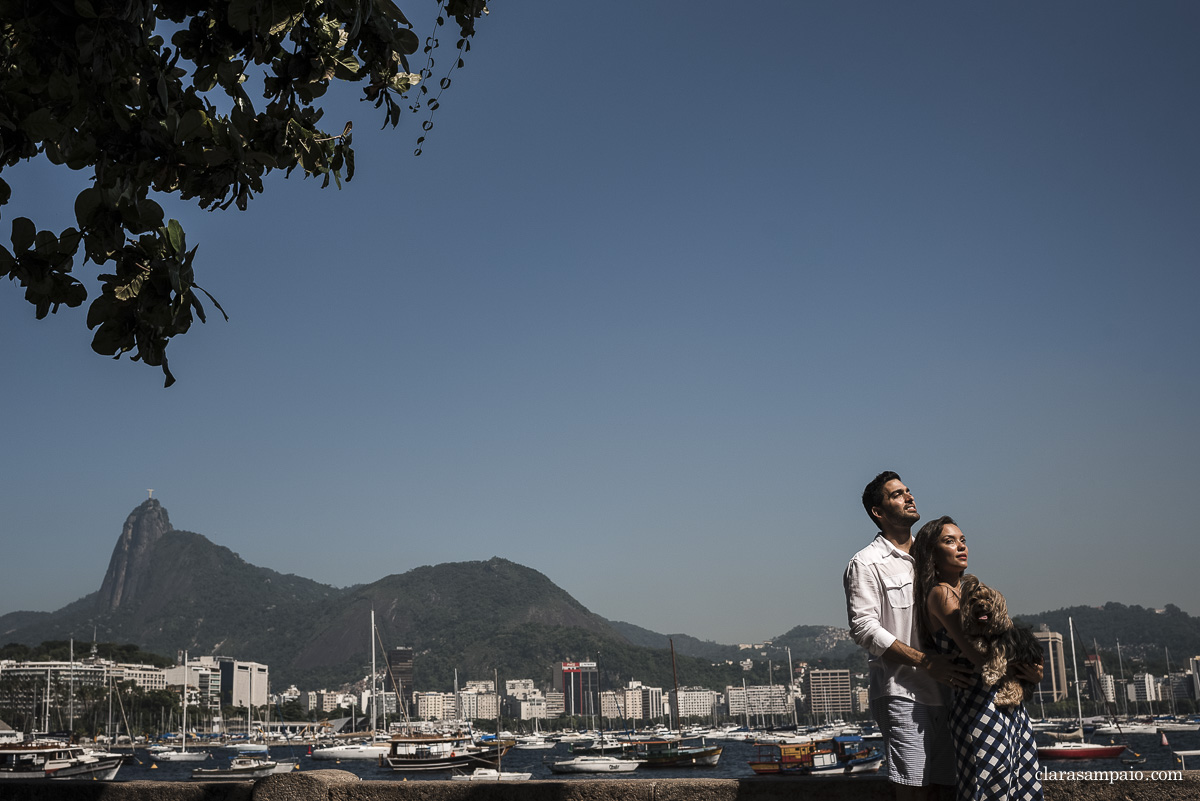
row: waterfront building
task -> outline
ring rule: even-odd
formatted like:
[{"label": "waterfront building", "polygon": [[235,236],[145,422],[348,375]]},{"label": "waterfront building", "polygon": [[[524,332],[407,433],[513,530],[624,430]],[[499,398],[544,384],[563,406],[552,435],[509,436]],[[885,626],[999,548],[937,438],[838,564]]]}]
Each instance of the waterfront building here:
[{"label": "waterfront building", "polygon": [[1153,675],[1146,673],[1139,673],[1134,675],[1128,686],[1128,700],[1139,702],[1148,702],[1160,700],[1158,693],[1157,683]]},{"label": "waterfront building", "polygon": [[792,693],[789,687],[784,685],[750,685],[745,687],[732,685],[725,688],[725,696],[727,701],[729,714],[734,717],[741,717],[748,714],[751,718],[766,715],[784,715],[791,716],[794,708]]},{"label": "waterfront building", "polygon": [[203,656],[190,659],[188,663],[216,669],[220,674],[221,706],[229,707],[265,706],[268,702],[269,671],[266,665],[254,662],[244,662],[228,656]]},{"label": "waterfront building", "polygon": [[607,718],[611,720],[619,720],[623,718],[622,709],[622,705],[618,703],[618,699],[617,692],[612,690],[605,690],[600,693],[600,713],[603,718]]},{"label": "waterfront building", "polygon": [[414,692],[412,696],[413,707],[419,720],[445,720],[448,716],[453,717],[454,698],[453,694],[447,694],[436,692]]},{"label": "waterfront building", "polygon": [[631,681],[621,692],[623,699],[623,717],[630,721],[639,721],[645,719],[643,708],[643,692],[644,688],[640,682]]},{"label": "waterfront building", "polygon": [[835,670],[813,669],[808,671],[809,689],[809,710],[815,715],[828,718],[841,716],[853,712],[850,671],[847,669]]},{"label": "waterfront building", "polygon": [[406,700],[414,689],[413,681],[414,669],[413,647],[404,646],[391,648],[384,652],[384,665],[387,678],[385,684],[397,693],[398,697]]},{"label": "waterfront building", "polygon": [[854,689],[855,702],[856,710],[861,713],[870,712],[869,695],[869,691],[867,687],[859,687]]},{"label": "waterfront building", "polygon": [[1200,656],[1195,656],[1188,661],[1189,669],[1191,677],[1192,687],[1192,692],[1191,697],[1194,699],[1200,699]]},{"label": "waterfront building", "polygon": [[675,715],[677,722],[696,717],[707,719],[711,719],[714,713],[714,709],[719,705],[721,696],[715,691],[699,687],[685,687],[678,690],[671,690],[668,694],[668,702]]},{"label": "waterfront building", "polygon": [[221,675],[215,664],[203,664],[196,660],[189,660],[187,664],[163,670],[165,682],[171,686],[176,687],[187,685],[191,694],[191,688],[195,688],[195,704],[211,711],[219,711],[221,707]]},{"label": "waterfront building", "polygon": [[1035,700],[1042,703],[1053,703],[1067,698],[1068,692],[1062,633],[1051,632],[1046,624],[1041,624],[1040,629],[1033,632],[1043,651],[1043,679],[1035,691]]},{"label": "waterfront building", "polygon": [[565,694],[559,691],[551,690],[545,693],[546,716],[549,718],[556,718],[565,715]]},{"label": "waterfront building", "polygon": [[532,679],[515,679],[505,681],[505,694],[519,701],[527,699],[535,694],[539,694]]},{"label": "waterfront building", "polygon": [[522,720],[544,720],[548,718],[547,704],[545,697],[537,697],[531,696],[518,702],[518,717]]},{"label": "waterfront building", "polygon": [[486,680],[470,680],[465,683],[464,690],[471,691],[491,693],[495,692],[495,686],[493,680],[490,679]]},{"label": "waterfront building", "polygon": [[658,720],[665,716],[663,693],[662,688],[639,686],[641,696],[642,720]]},{"label": "waterfront building", "polygon": [[560,666],[562,681],[561,686],[565,699],[565,710],[567,715],[595,715],[599,713],[599,677],[596,662],[562,662]]},{"label": "waterfront building", "polygon": [[1090,699],[1112,703],[1115,699],[1112,676],[1106,673],[1098,655],[1086,655],[1084,664],[1087,678],[1086,693]]}]

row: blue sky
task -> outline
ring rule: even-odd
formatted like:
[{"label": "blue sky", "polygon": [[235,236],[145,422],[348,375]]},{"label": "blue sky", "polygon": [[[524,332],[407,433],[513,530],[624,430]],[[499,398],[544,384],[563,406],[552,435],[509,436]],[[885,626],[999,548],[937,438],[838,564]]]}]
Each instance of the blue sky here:
[{"label": "blue sky", "polygon": [[[955,514],[969,538],[972,570],[1006,593],[1018,613],[1113,601],[1199,612],[1192,467],[1200,440],[1196,261],[1200,250],[1200,7],[1193,3],[515,3],[496,0],[436,117],[421,158],[412,156],[419,118],[390,131],[352,89],[326,106],[331,130],[353,118],[358,176],[341,191],[275,174],[247,212],[204,213],[185,203],[166,206],[198,246],[197,279],[228,310],[169,346],[176,386],[164,391],[158,370],[93,355],[81,308],[37,322],[15,283],[0,286],[5,457],[0,467],[5,572],[0,611],[55,609],[98,588],[125,517],[154,488],[177,528],[199,532],[255,563],[343,587],[438,562],[504,557],[539,570],[601,616],[725,642],[765,639],[801,623],[845,625],[841,570],[873,533],[857,498],[876,471],[896,469],[915,490],[924,518]],[[15,189],[0,226],[23,214],[52,229],[66,227],[79,178],[35,164],[4,174]],[[424,37],[433,15],[402,3]]]}]

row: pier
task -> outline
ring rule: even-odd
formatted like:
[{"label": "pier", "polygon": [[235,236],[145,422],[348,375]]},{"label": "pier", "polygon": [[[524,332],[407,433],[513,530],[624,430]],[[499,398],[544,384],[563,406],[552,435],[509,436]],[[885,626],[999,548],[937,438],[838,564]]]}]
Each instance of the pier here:
[{"label": "pier", "polygon": [[[892,791],[884,778],[753,777],[742,779],[668,779],[539,781],[494,783],[438,781],[364,781],[355,775],[342,770],[313,770],[271,776],[256,782],[222,783],[187,782],[7,781],[0,783],[0,801],[801,801],[807,799],[826,801],[893,801]],[[1044,782],[1045,801],[1190,801],[1200,797],[1200,771],[1115,771],[1095,771],[1080,777],[1066,778],[1066,771]]]}]

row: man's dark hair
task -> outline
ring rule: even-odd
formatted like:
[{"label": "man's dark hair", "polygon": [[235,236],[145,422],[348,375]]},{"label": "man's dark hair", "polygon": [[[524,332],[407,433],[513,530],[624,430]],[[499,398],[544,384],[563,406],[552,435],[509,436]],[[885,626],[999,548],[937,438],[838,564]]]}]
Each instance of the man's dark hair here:
[{"label": "man's dark hair", "polygon": [[866,487],[863,492],[862,499],[863,505],[872,523],[879,527],[879,522],[871,513],[872,508],[883,505],[884,499],[883,487],[890,480],[900,480],[900,476],[892,471],[885,471],[877,475]]}]

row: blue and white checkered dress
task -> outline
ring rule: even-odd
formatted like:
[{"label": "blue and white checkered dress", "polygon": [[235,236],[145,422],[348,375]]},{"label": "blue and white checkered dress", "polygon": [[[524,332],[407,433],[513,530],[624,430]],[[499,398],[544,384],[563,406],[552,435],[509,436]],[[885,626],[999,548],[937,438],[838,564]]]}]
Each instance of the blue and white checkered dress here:
[{"label": "blue and white checkered dress", "polygon": [[[957,801],[1042,801],[1043,797],[1036,746],[1029,718],[1024,706],[997,708],[994,703],[995,688],[984,686],[981,674],[975,673],[973,686],[953,691],[949,708],[950,727],[956,753],[957,775]],[[935,633],[934,644],[937,652],[959,656],[959,650],[944,628]]]}]

